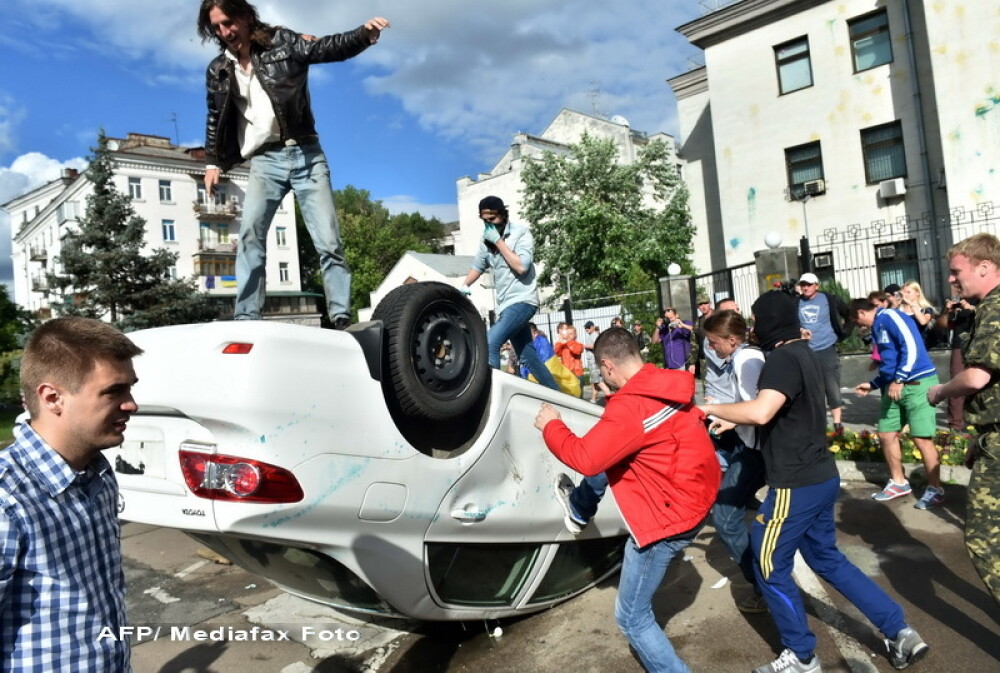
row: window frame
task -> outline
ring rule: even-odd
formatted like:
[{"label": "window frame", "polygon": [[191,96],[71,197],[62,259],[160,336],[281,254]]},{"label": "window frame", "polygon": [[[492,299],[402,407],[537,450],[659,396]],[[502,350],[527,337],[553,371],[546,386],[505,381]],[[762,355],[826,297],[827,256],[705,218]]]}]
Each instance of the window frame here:
[{"label": "window frame", "polygon": [[[887,9],[883,7],[856,17],[847,21],[848,33],[848,39],[851,51],[853,72],[857,74],[880,66],[892,63],[894,59],[890,26]],[[888,59],[866,67],[859,67],[858,57],[857,42],[867,38],[875,38],[884,33],[884,43],[888,48]],[[856,35],[852,32],[856,25],[876,16],[881,14],[885,23]]]},{"label": "window frame", "polygon": [[[779,95],[787,95],[814,86],[814,81],[811,62],[811,51],[809,43],[808,35],[806,34],[776,45],[772,46],[774,56]],[[806,60],[808,75],[808,83],[793,89],[785,90],[784,83],[782,76],[782,67],[790,65],[801,60]],[[800,42],[804,44],[805,48],[804,53],[782,58],[779,55],[779,50],[788,48]]]},{"label": "window frame", "polygon": [[[865,177],[867,185],[877,185],[884,181],[899,178],[904,178],[908,177],[905,144],[901,120],[894,121],[865,128],[859,130]],[[873,178],[870,164],[873,158],[869,152],[873,149],[886,148],[891,145],[898,146],[901,157],[901,172],[895,173]],[[882,140],[866,142],[866,134],[870,135],[893,126],[898,130],[898,143],[891,140]]]},{"label": "window frame", "polygon": [[[164,242],[177,242],[176,233],[176,224],[174,219],[161,219],[161,231]],[[168,236],[168,230],[170,235]]]},{"label": "window frame", "polygon": [[158,187],[159,199],[161,203],[173,203],[172,192],[172,184],[170,180],[164,180],[160,179],[158,182]]},{"label": "window frame", "polygon": [[[793,200],[801,200],[805,195],[805,183],[814,180],[825,180],[825,173],[823,165],[823,157],[821,141],[817,140],[790,147],[784,148],[784,157],[787,183],[789,194]],[[819,176],[795,182],[793,173],[797,170],[812,168],[813,163],[817,164]],[[816,156],[808,160],[793,161],[789,154],[796,151],[803,151],[813,147],[816,149]]]},{"label": "window frame", "polygon": [[275,227],[275,231],[276,245],[279,247],[284,248],[288,246],[287,239],[287,227],[279,226]]},{"label": "window frame", "polygon": [[128,177],[128,189],[130,198],[134,201],[143,201],[142,190],[142,179],[138,177]]}]

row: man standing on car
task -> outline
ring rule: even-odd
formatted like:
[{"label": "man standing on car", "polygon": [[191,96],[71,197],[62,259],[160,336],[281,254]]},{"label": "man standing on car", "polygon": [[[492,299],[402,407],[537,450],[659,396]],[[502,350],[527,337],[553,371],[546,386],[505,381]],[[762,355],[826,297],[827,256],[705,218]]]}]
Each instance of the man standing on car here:
[{"label": "man standing on car", "polygon": [[252,164],[245,200],[236,259],[237,291],[235,315],[236,319],[260,319],[265,295],[266,236],[275,213],[286,193],[294,191],[305,223],[319,255],[329,318],[336,330],[350,326],[350,271],[345,258],[333,199],[328,162],[318,139],[308,91],[308,69],[311,64],[346,60],[357,55],[378,41],[381,31],[390,25],[386,19],[376,16],[352,31],[316,38],[261,22],[255,7],[244,0],[202,0],[198,18],[198,32],[204,41],[215,39],[224,51],[207,66],[206,191],[210,198],[221,173],[246,159]]},{"label": "man standing on car", "polygon": [[137,407],[130,390],[137,380],[131,360],[143,352],[118,330],[97,320],[73,317],[51,320],[35,330],[25,346],[21,364],[21,392],[31,420],[14,428],[15,442],[0,454],[0,671],[72,671],[76,673],[118,673],[130,671],[128,639],[119,635],[126,624],[117,485],[112,468],[100,451],[121,444],[126,424]]},{"label": "man standing on car", "polygon": [[959,242],[949,252],[950,282],[965,300],[978,301],[972,329],[963,345],[963,357],[966,368],[946,384],[933,387],[927,392],[928,402],[935,404],[952,397],[967,396],[964,412],[967,422],[974,426],[978,438],[966,460],[972,469],[968,490],[965,542],[974,566],[996,602],[1000,604],[1000,546],[997,541],[1000,530],[1000,240],[990,234],[980,233]]},{"label": "man standing on car", "polygon": [[541,384],[559,391],[557,382],[538,356],[532,341],[530,322],[539,305],[535,266],[533,262],[534,244],[532,235],[526,227],[510,222],[507,208],[500,197],[488,196],[480,200],[479,213],[484,225],[483,237],[471,268],[463,282],[462,291],[467,294],[472,291],[468,288],[489,269],[493,270],[498,319],[488,332],[488,356],[490,367],[499,368],[499,350],[503,343],[509,340],[519,360]]},{"label": "man standing on car", "polygon": [[798,308],[800,327],[808,333],[809,346],[817,355],[822,366],[827,405],[831,414],[834,430],[842,430],[842,409],[843,403],[840,388],[840,361],[835,345],[847,336],[844,320],[848,317],[847,308],[837,295],[819,291],[819,279],[814,273],[804,273],[796,284],[799,292]]},{"label": "man standing on car", "polygon": [[653,614],[652,600],[673,558],[692,542],[708,514],[721,481],[720,467],[704,424],[704,417],[691,403],[694,392],[694,376],[689,372],[662,369],[644,363],[634,335],[623,329],[612,327],[597,337],[593,352],[605,381],[617,392],[608,399],[604,414],[585,436],[579,437],[569,430],[554,407],[544,403],[534,421],[550,451],[564,464],[590,477],[605,472],[631,535],[626,544],[615,610],[616,621],[648,672],[686,673],[689,669],[677,655]]}]

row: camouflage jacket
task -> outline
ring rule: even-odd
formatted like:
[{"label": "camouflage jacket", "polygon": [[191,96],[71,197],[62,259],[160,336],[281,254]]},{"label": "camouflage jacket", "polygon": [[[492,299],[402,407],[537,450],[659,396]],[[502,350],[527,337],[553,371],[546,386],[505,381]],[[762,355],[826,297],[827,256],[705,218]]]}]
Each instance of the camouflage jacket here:
[{"label": "camouflage jacket", "polygon": [[987,370],[993,375],[989,384],[966,399],[965,416],[968,423],[978,427],[1000,423],[1000,285],[986,295],[977,308],[973,327],[967,338],[963,340],[963,359],[967,367],[979,367]]}]

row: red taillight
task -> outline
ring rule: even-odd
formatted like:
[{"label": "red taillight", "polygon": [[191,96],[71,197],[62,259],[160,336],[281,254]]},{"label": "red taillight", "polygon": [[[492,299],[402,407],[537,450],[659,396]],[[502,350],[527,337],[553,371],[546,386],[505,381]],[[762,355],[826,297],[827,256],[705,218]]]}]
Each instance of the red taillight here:
[{"label": "red taillight", "polygon": [[249,343],[230,343],[223,348],[223,354],[247,354],[253,349],[253,344]]},{"label": "red taillight", "polygon": [[181,468],[187,485],[195,495],[206,499],[266,503],[287,503],[303,500],[304,494],[294,475],[286,469],[258,461],[233,456],[212,454],[181,449],[179,453]]}]

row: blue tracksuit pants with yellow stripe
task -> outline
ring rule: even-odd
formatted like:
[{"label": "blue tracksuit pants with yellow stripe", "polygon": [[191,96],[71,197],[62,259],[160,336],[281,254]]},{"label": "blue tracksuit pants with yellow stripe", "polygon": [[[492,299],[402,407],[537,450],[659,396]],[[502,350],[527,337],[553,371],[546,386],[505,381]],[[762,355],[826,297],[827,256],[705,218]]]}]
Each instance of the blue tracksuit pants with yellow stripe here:
[{"label": "blue tracksuit pants with yellow stripe", "polygon": [[834,506],[839,492],[840,478],[835,477],[819,484],[794,488],[770,488],[751,529],[751,543],[755,558],[754,568],[758,583],[781,637],[782,645],[791,650],[802,660],[811,659],[817,638],[809,629],[801,593],[792,576],[795,553],[799,551],[810,568],[847,598],[887,637],[895,637],[906,624],[901,607],[845,557],[836,545]]}]

